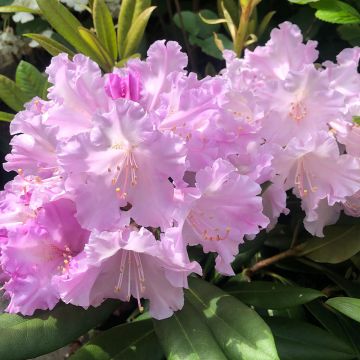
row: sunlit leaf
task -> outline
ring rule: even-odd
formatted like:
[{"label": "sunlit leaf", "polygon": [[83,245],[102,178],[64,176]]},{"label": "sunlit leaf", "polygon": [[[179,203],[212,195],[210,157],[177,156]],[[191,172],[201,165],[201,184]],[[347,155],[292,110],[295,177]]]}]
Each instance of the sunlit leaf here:
[{"label": "sunlit leaf", "polygon": [[190,288],[187,293],[187,297],[196,308],[205,316],[207,324],[226,355],[228,359],[241,359],[245,360],[262,359],[278,359],[278,357],[272,334],[265,322],[261,319],[257,313],[232,296],[212,285],[204,281],[190,277]]},{"label": "sunlit leaf", "polygon": [[126,37],[124,47],[123,57],[128,57],[137,51],[143,36],[146,27],[149,19],[152,13],[156,7],[152,6],[143,11],[132,24]]},{"label": "sunlit leaf", "polygon": [[22,6],[12,5],[10,6],[0,6],[0,13],[8,13],[19,12],[23,12],[35,14],[40,14],[42,13],[38,10],[29,8],[25,6]]},{"label": "sunlit leaf", "polygon": [[0,111],[0,121],[11,122],[12,118],[13,120],[14,114],[4,112]]},{"label": "sunlit leaf", "polygon": [[109,301],[96,308],[89,308],[87,311],[80,307],[61,304],[57,306],[51,311],[39,311],[32,317],[5,313],[0,315],[0,359],[22,360],[36,357],[50,352],[62,347],[85,333],[101,322],[108,318],[118,305],[118,301]]},{"label": "sunlit leaf", "polygon": [[193,308],[191,304],[186,303],[183,309],[179,312],[175,312],[173,316],[167,319],[159,321],[154,321],[155,330],[162,345],[165,353],[168,360],[181,360],[185,359],[208,360],[226,360],[227,358],[222,351],[210,330],[206,325],[202,316]]},{"label": "sunlit leaf", "polygon": [[93,7],[93,16],[94,24],[97,36],[104,47],[112,57],[114,61],[117,57],[117,47],[116,34],[114,25],[110,11],[106,4],[104,0],[95,0]]},{"label": "sunlit leaf", "polygon": [[55,56],[61,53],[67,53],[70,57],[74,57],[74,52],[55,40],[49,38],[40,34],[30,33],[28,34],[24,34],[24,36],[28,37],[36,41],[48,52],[53,56]]},{"label": "sunlit leaf", "polygon": [[360,23],[360,13],[353,7],[349,4],[339,0],[320,0],[310,5],[316,9],[315,16],[320,20],[332,23],[341,24],[351,24]]},{"label": "sunlit leaf", "polygon": [[345,297],[337,297],[329,299],[326,303],[326,304],[334,308],[338,311],[347,316],[358,322],[360,322],[360,299]]}]

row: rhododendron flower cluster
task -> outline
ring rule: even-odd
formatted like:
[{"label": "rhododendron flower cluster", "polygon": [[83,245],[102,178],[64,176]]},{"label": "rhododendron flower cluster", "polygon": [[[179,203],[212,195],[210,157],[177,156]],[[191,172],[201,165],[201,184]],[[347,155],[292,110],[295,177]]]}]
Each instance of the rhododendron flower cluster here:
[{"label": "rhododendron flower cluster", "polygon": [[18,172],[16,178],[7,184],[1,195],[1,264],[5,280],[4,289],[10,301],[7,311],[31,315],[37,309],[51,309],[60,301],[84,307],[99,306],[107,297],[129,301],[133,296],[141,311],[148,298],[150,314],[159,319],[168,317],[183,306],[183,290],[191,273],[202,274],[201,265],[188,259],[187,246],[201,245],[204,252],[216,253],[216,270],[223,275],[234,275],[231,264],[245,238],[252,239],[263,229],[271,230],[281,214],[288,214],[286,203],[288,190],[300,199],[305,214],[304,225],[312,235],[323,236],[323,227],[336,222],[342,210],[353,216],[360,215],[360,131],[353,119],[360,111],[360,78],[357,70],[360,48],[347,49],[340,53],[336,63],[315,64],[318,54],[315,41],[304,43],[299,29],[289,22],[272,31],[269,43],[246,53],[240,60],[230,51],[225,51],[226,67],[218,76],[201,79],[185,70],[188,59],[176,42],[157,41],[150,47],[146,60],[133,59],[123,68],[114,70],[111,74],[102,74],[97,64],[84,56],[76,54],[71,61],[64,53],[54,57],[46,71],[51,85],[47,101],[35,98],[11,122],[12,150],[6,157],[5,170]]}]

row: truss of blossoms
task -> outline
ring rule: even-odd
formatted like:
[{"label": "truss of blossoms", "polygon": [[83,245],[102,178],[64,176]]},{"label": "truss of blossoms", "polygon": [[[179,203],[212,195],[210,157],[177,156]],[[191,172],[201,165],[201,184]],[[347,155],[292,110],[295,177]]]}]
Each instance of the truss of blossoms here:
[{"label": "truss of blossoms", "polygon": [[143,299],[149,299],[150,314],[159,320],[168,317],[184,306],[183,289],[188,286],[187,278],[191,273],[202,274],[200,264],[188,259],[187,245],[201,245],[205,253],[216,253],[216,270],[223,275],[234,275],[231,264],[245,238],[252,239],[263,229],[272,230],[281,214],[287,214],[286,192],[291,190],[300,200],[305,213],[304,226],[312,235],[323,236],[323,226],[335,223],[341,211],[355,217],[360,215],[360,197],[359,128],[353,120],[360,107],[360,83],[357,69],[360,52],[358,48],[342,50],[335,63],[315,64],[318,54],[315,41],[304,43],[299,28],[289,23],[284,23],[271,32],[271,38],[266,45],[245,53],[241,60],[230,51],[225,51],[226,67],[219,75],[198,80],[196,74],[186,72],[187,58],[176,42],[157,41],[150,47],[146,60],[130,60],[125,67],[103,75],[96,63],[79,54],[70,61],[65,53],[55,57],[46,71],[51,85],[47,102],[35,97],[11,122],[12,150],[6,157],[5,170],[18,173],[1,194],[1,265],[3,273],[5,296],[9,299],[8,312],[30,315],[37,309],[51,309],[60,301],[84,307],[99,306],[107,297],[129,301],[131,297],[136,298],[140,311],[144,305]]}]

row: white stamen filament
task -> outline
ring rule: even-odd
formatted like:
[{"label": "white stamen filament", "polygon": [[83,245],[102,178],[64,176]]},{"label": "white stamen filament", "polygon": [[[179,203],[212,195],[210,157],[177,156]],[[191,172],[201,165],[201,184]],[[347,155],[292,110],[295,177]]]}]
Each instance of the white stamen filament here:
[{"label": "white stamen filament", "polygon": [[308,194],[309,190],[312,192],[316,192],[318,188],[315,186],[313,184],[314,175],[306,170],[304,164],[304,160],[300,159],[298,162],[295,177],[295,184],[301,196],[304,197]]},{"label": "white stamen filament", "polygon": [[[126,268],[128,272],[127,277],[127,281],[126,298],[129,302],[131,295],[136,296],[138,306],[140,313],[144,310],[141,304],[140,300],[145,290],[145,280],[143,268],[140,255],[134,252],[126,250],[121,250],[122,254],[121,255],[119,277],[116,285],[114,291],[119,293],[122,288],[122,285],[124,278]],[[133,281],[135,290],[135,294],[131,294],[131,285]],[[135,271],[131,268],[136,267]]]}]

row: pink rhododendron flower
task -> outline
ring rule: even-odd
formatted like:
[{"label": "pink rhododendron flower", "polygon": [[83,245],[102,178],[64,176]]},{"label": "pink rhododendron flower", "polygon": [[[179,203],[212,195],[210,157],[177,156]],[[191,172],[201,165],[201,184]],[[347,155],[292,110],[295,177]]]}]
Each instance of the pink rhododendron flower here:
[{"label": "pink rhododendron flower", "polygon": [[[77,135],[63,145],[60,152],[61,163],[65,170],[72,174],[84,174],[83,180],[80,184],[72,182],[71,188],[74,192],[78,210],[84,220],[84,226],[101,230],[112,230],[118,226],[129,224],[130,217],[142,225],[156,227],[160,226],[167,227],[172,223],[170,218],[174,188],[168,178],[181,179],[185,169],[185,154],[182,141],[173,136],[163,134],[153,128],[149,117],[138,103],[122,99],[118,99],[109,113],[105,113],[96,117],[94,126],[89,132]],[[95,218],[88,216],[88,212],[93,212],[94,207],[102,207],[102,212]],[[129,202],[132,208],[126,212],[122,212],[118,208],[125,207]],[[101,196],[93,196],[96,191]],[[86,218],[95,220],[89,222]]]},{"label": "pink rhododendron flower", "polygon": [[[294,194],[302,199],[302,206],[308,216],[318,208],[321,199],[327,199],[327,203],[331,206],[338,202],[345,202],[347,197],[353,195],[359,188],[360,181],[359,160],[349,155],[340,155],[338,146],[335,139],[331,134],[324,132],[318,132],[317,134],[301,141],[301,140],[294,138],[282,152],[277,159],[274,159],[274,167],[279,176],[279,181],[284,182],[285,190],[293,188]],[[313,221],[315,214],[310,217]]]},{"label": "pink rhododendron flower", "polygon": [[183,294],[184,277],[194,271],[200,273],[199,265],[184,260],[183,254],[179,257],[169,251],[167,243],[173,239],[165,237],[160,242],[155,239],[153,234],[144,228],[138,230],[125,228],[114,232],[93,232],[85,249],[78,257],[74,258],[67,274],[59,277],[56,281],[63,300],[67,302],[85,307],[92,305],[97,306],[106,298],[114,298],[129,302],[131,295],[137,300],[139,308],[142,311],[141,298],[150,299],[150,314],[158,319],[169,317],[174,312],[183,306]]},{"label": "pink rhododendron flower", "polygon": [[150,315],[162,320],[183,307],[183,290],[191,273],[201,274],[200,264],[188,260],[187,245],[200,245],[205,253],[214,252],[216,256],[216,270],[225,275],[233,275],[232,262],[245,238],[254,239],[261,229],[272,230],[281,214],[288,215],[287,192],[291,190],[300,200],[305,213],[304,226],[312,235],[323,236],[323,227],[337,221],[342,210],[349,216],[360,216],[360,167],[359,132],[356,118],[360,113],[358,61],[360,56],[359,48],[346,49],[337,56],[337,63],[314,64],[318,55],[315,42],[304,43],[299,27],[285,22],[271,32],[270,41],[252,51],[246,50],[244,58],[238,59],[232,51],[225,51],[226,68],[217,76],[198,79],[196,74],[186,72],[187,58],[176,42],[156,41],[149,49],[146,60],[130,59],[125,67],[104,75],[97,64],[83,55],[75,55],[71,61],[65,53],[54,57],[46,71],[52,84],[46,101],[34,97],[10,124],[12,152],[6,156],[5,170],[19,173],[0,194],[0,267],[5,290],[10,302],[7,311],[30,315],[37,309],[52,309],[59,300],[83,307],[98,306],[107,298],[127,300],[135,298],[141,311],[143,307],[142,299],[149,299]]},{"label": "pink rhododendron flower", "polygon": [[127,73],[121,73],[117,74],[115,73],[109,74],[105,87],[105,90],[108,96],[115,100],[115,99],[122,98],[129,99],[135,101],[140,101],[141,83],[139,75],[135,72],[130,71]]},{"label": "pink rhododendron flower", "polygon": [[88,236],[88,232],[81,229],[74,216],[75,212],[75,206],[70,200],[62,199],[44,205],[34,218],[24,224],[8,231],[8,240],[2,249],[1,260],[3,270],[10,276],[10,280],[3,287],[10,296],[10,303],[7,310],[14,313],[19,312],[25,315],[32,315],[36,309],[53,309],[60,297],[57,290],[52,284],[52,277],[59,273],[66,273],[72,257],[78,254],[83,248]]},{"label": "pink rhododendron flower", "polygon": [[242,242],[245,235],[257,234],[260,230],[268,225],[268,220],[262,213],[262,203],[259,195],[261,191],[260,186],[246,176],[239,175],[236,170],[229,162],[219,159],[214,162],[213,166],[200,171],[196,174],[196,190],[185,194],[185,201],[188,202],[187,213],[183,227],[183,236],[185,241],[192,245],[201,244],[205,252],[217,252],[216,266],[219,272],[230,275],[234,273],[230,265],[238,250],[238,245]]}]

